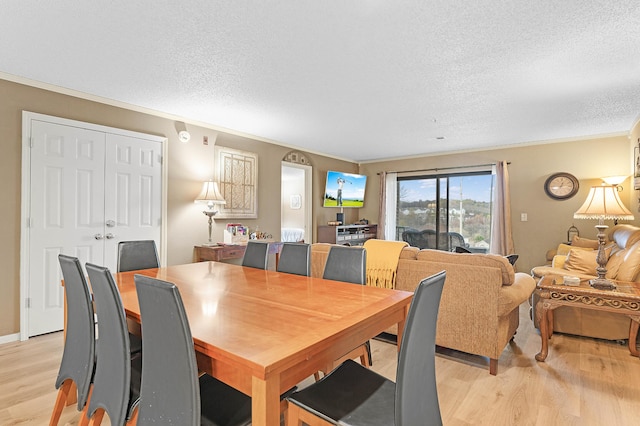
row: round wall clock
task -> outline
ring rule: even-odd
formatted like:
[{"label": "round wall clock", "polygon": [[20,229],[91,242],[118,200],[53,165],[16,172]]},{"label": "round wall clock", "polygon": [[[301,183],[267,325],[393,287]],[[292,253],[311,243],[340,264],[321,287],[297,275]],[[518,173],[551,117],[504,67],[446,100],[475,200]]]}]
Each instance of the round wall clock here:
[{"label": "round wall clock", "polygon": [[547,195],[552,198],[558,200],[563,200],[571,198],[578,192],[579,186],[579,182],[576,177],[568,173],[560,172],[562,173],[554,173],[548,177],[544,184],[544,189]]}]

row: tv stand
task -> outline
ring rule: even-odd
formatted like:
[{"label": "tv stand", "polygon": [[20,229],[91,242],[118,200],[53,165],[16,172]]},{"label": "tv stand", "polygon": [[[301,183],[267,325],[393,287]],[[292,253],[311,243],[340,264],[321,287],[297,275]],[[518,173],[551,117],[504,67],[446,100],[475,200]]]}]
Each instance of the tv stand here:
[{"label": "tv stand", "polygon": [[366,240],[378,237],[377,236],[377,225],[366,225],[355,224],[351,225],[325,226],[318,226],[318,242],[324,243],[341,244],[348,244],[354,246],[358,246],[363,245]]}]

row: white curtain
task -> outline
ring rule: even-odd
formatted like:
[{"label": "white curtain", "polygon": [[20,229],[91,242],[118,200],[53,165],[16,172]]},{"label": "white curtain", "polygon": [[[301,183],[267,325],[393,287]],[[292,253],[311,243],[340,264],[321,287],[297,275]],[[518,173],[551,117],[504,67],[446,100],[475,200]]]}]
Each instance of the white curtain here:
[{"label": "white curtain", "polygon": [[495,164],[494,170],[495,178],[493,207],[492,218],[490,252],[496,254],[505,255],[512,254],[515,252],[512,234],[512,222],[510,204],[509,177],[507,165],[506,161],[501,161]]},{"label": "white curtain", "polygon": [[380,175],[379,212],[378,229],[378,239],[395,240],[396,236],[396,211],[397,173],[391,172],[381,172]]}]

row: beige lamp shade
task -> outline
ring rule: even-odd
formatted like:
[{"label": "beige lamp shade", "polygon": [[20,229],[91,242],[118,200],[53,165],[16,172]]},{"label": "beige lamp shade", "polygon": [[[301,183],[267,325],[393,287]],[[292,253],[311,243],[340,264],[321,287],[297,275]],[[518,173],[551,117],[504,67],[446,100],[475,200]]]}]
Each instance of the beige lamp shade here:
[{"label": "beige lamp shade", "polygon": [[217,183],[211,180],[203,183],[202,189],[200,193],[195,200],[196,203],[205,203],[211,208],[216,204],[226,204],[225,200],[220,193]]},{"label": "beige lamp shade", "polygon": [[600,186],[592,186],[585,202],[574,214],[574,218],[579,219],[606,219],[629,220],[633,220],[634,216],[624,205],[620,199],[615,186],[607,185]]}]

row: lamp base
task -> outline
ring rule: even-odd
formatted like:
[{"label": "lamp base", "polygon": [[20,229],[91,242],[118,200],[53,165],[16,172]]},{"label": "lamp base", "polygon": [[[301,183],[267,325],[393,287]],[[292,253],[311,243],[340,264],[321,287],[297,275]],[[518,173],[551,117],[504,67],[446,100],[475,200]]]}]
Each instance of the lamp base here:
[{"label": "lamp base", "polygon": [[609,280],[600,278],[590,279],[589,282],[590,286],[597,289],[606,290],[614,290],[617,288],[615,284]]},{"label": "lamp base", "polygon": [[204,244],[207,245],[217,245],[212,242],[211,233],[212,235],[212,218],[217,212],[218,211],[206,210],[202,212],[207,216],[208,216],[208,244]]}]

